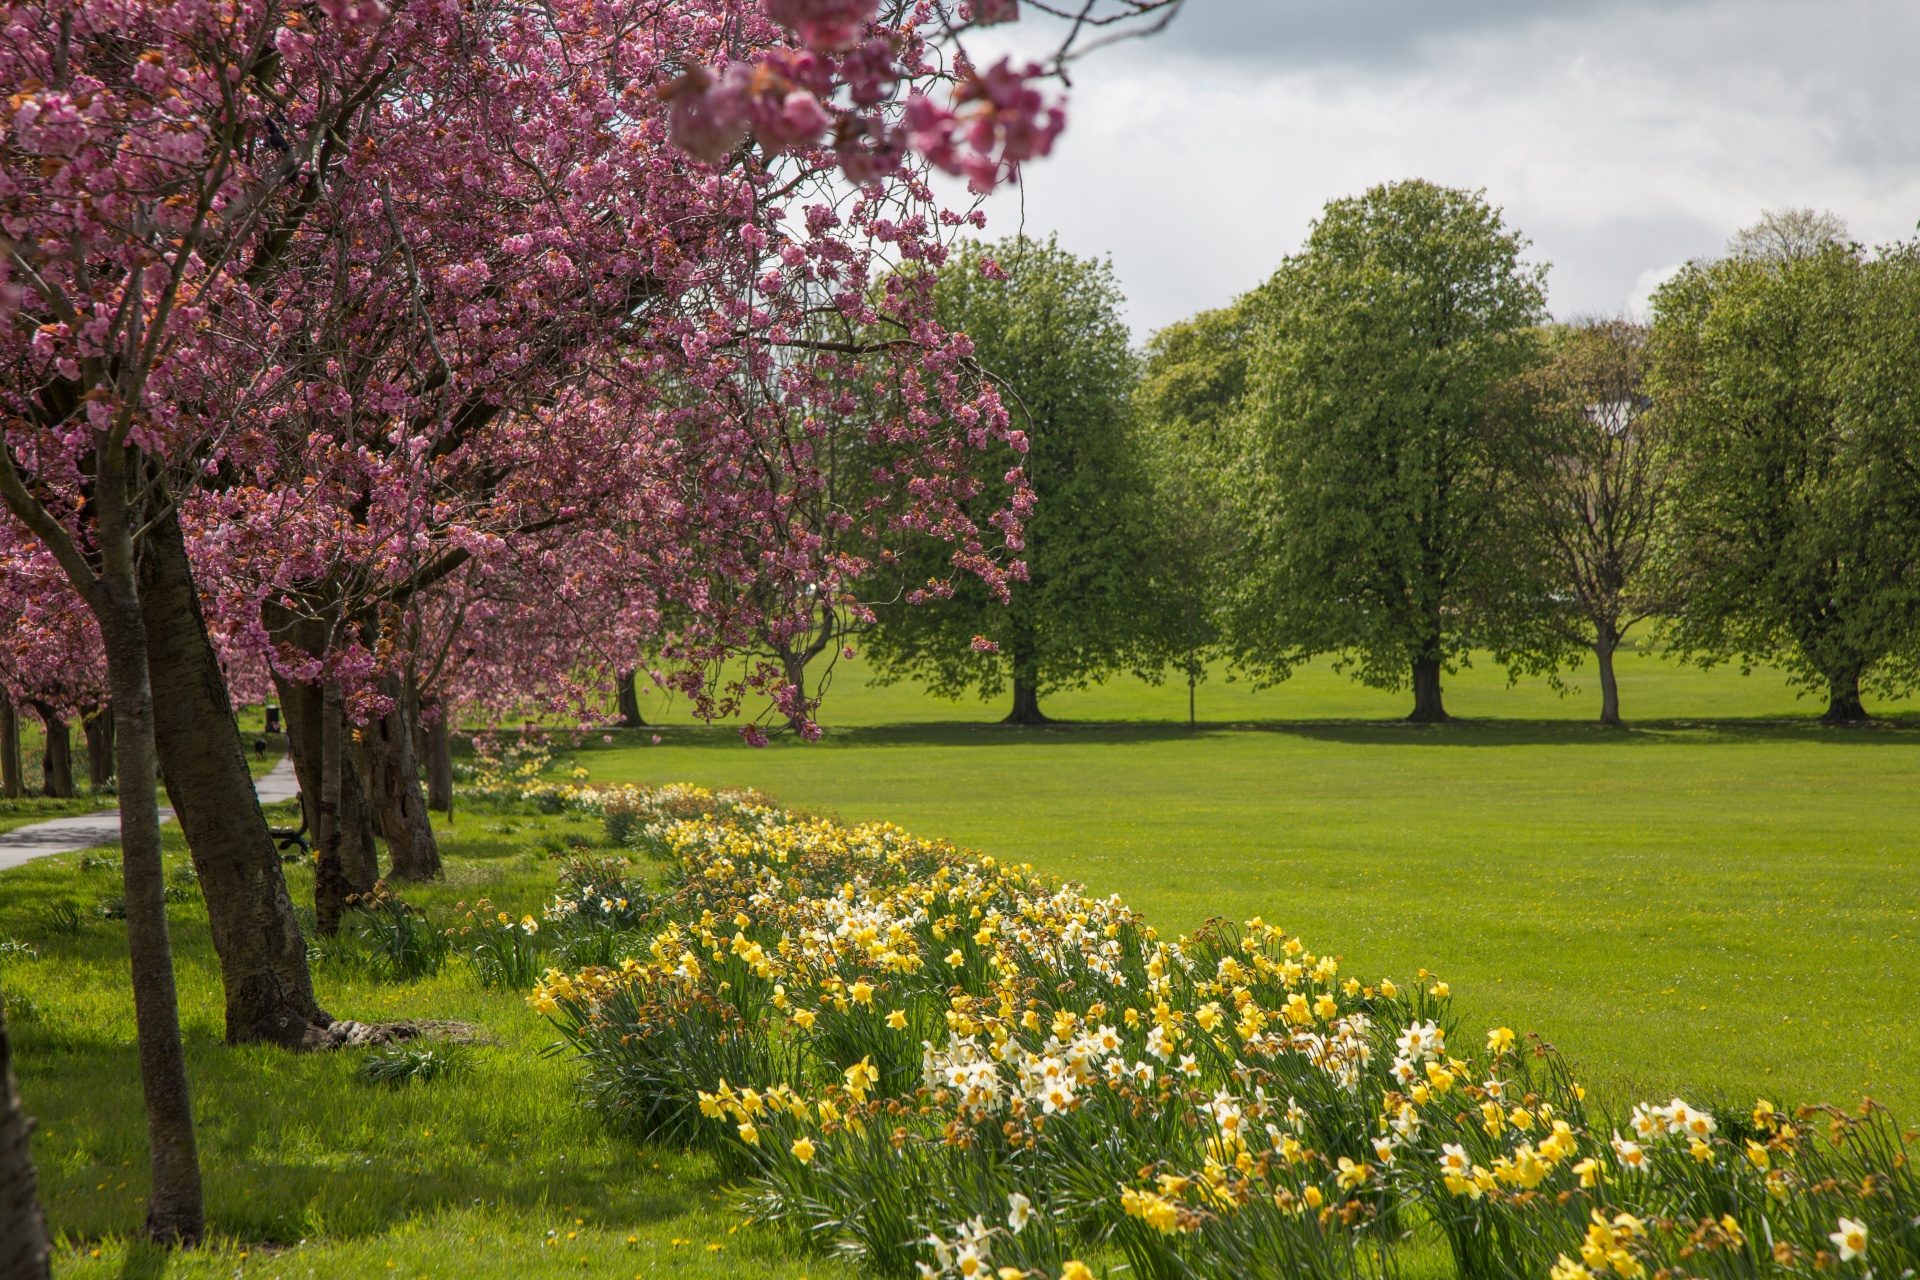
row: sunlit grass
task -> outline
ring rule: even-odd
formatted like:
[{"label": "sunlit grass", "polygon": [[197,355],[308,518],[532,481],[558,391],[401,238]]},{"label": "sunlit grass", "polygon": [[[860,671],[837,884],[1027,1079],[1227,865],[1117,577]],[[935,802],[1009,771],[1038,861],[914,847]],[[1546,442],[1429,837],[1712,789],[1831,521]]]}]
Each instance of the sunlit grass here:
[{"label": "sunlit grass", "polygon": [[1403,975],[1423,966],[1448,975],[1468,1014],[1541,1030],[1610,1090],[1855,1101],[1864,1092],[1920,1113],[1920,1043],[1909,1033],[1910,1011],[1920,1005],[1920,972],[1909,962],[1920,927],[1920,733],[1896,720],[1865,729],[1826,729],[1806,721],[1670,724],[1619,731],[1561,721],[1483,721],[1438,727],[1301,723],[1254,728],[1076,724],[1031,731],[979,724],[831,729],[819,745],[784,737],[757,751],[723,728],[616,734],[612,749],[592,735],[577,755],[598,780],[749,785],[853,819],[883,818],[1122,895],[1164,928],[1188,930],[1210,915],[1265,916],[1369,972]]},{"label": "sunlit grass", "polygon": [[[740,1221],[706,1160],[651,1148],[607,1131],[580,1105],[570,1064],[548,1052],[556,1037],[518,993],[484,990],[457,958],[441,976],[412,983],[383,983],[336,961],[315,966],[322,999],[333,1016],[368,1021],[447,1019],[475,1024],[485,1041],[452,1049],[466,1070],[430,1083],[387,1086],[359,1079],[364,1049],[298,1056],[267,1048],[228,1049],[222,1042],[220,992],[202,905],[195,901],[170,910],[213,1245],[172,1259],[127,1248],[142,1219],[146,1163],[123,924],[92,916],[77,937],[46,930],[42,913],[57,901],[93,907],[120,889],[111,869],[79,870],[80,855],[64,855],[0,875],[0,936],[34,944],[40,958],[0,958],[24,1099],[41,1124],[33,1144],[50,1224],[62,1240],[59,1275],[540,1277],[565,1275],[826,1276],[841,1272],[767,1231],[733,1232]],[[542,844],[596,834],[590,826],[561,819],[459,815],[446,883],[406,892],[442,926],[456,920],[455,902],[487,896],[505,910],[538,914],[557,877]],[[168,833],[170,870],[185,861],[176,830]],[[293,868],[296,900],[310,896],[310,875]]]}]

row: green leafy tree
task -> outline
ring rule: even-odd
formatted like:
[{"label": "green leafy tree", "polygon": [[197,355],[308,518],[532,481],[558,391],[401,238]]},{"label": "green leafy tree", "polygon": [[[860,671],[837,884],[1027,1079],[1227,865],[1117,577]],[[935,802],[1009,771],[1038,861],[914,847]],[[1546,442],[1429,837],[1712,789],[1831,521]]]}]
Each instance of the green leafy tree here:
[{"label": "green leafy tree", "polygon": [[[1021,466],[1037,501],[1026,522],[1023,555],[1027,574],[1004,603],[926,548],[910,549],[901,559],[903,600],[879,609],[865,647],[883,681],[917,676],[937,695],[956,698],[971,690],[986,701],[1013,689],[1012,724],[1041,723],[1040,698],[1052,690],[1081,687],[1138,662],[1145,583],[1138,571],[1143,482],[1128,430],[1136,368],[1110,264],[1065,253],[1055,242],[1015,238],[994,244],[961,246],[937,286],[939,319],[973,338],[978,365],[998,383],[1028,450],[984,454],[979,471],[984,481]],[[952,577],[951,594],[919,600],[919,584]]]},{"label": "green leafy tree", "polygon": [[[1872,358],[1894,335],[1866,322],[1875,291],[1898,290],[1897,263],[1875,264],[1831,219],[1776,213],[1736,239],[1728,258],[1688,265],[1656,294],[1651,382],[1676,460],[1674,585],[1683,602],[1670,629],[1674,647],[1703,661],[1783,662],[1807,688],[1827,694],[1830,723],[1863,719],[1862,690],[1894,679],[1893,659],[1910,627],[1913,561],[1912,478],[1899,463],[1898,400],[1916,391]],[[1863,414],[1876,410],[1880,429],[1864,429]]]},{"label": "green leafy tree", "polygon": [[1655,432],[1645,382],[1647,329],[1624,319],[1593,319],[1548,330],[1545,361],[1530,380],[1536,444],[1513,492],[1517,533],[1536,558],[1532,573],[1518,575],[1519,582],[1545,586],[1510,611],[1498,655],[1512,669],[1548,673],[1557,683],[1562,665],[1577,665],[1588,651],[1594,657],[1602,694],[1601,724],[1621,724],[1614,655],[1631,630],[1660,607],[1654,566],[1671,473],[1670,456]]},{"label": "green leafy tree", "polygon": [[1138,446],[1148,482],[1149,511],[1143,567],[1153,598],[1145,640],[1148,650],[1187,680],[1190,724],[1195,720],[1195,693],[1223,639],[1218,617],[1225,579],[1238,545],[1238,521],[1234,518],[1226,476],[1234,451],[1234,423],[1248,387],[1249,348],[1259,297],[1255,294],[1164,328],[1149,341],[1135,402]]},{"label": "green leafy tree", "polygon": [[1277,681],[1313,654],[1336,652],[1364,683],[1387,689],[1414,687],[1413,721],[1445,720],[1440,677],[1497,631],[1509,600],[1526,595],[1515,574],[1508,494],[1532,440],[1512,402],[1519,377],[1535,364],[1544,300],[1544,269],[1521,261],[1526,243],[1480,195],[1416,180],[1381,186],[1328,205],[1301,252],[1288,260],[1270,283],[1271,315],[1262,326],[1248,399],[1246,454],[1239,490],[1248,532],[1244,565],[1229,613],[1234,661],[1260,678]]}]

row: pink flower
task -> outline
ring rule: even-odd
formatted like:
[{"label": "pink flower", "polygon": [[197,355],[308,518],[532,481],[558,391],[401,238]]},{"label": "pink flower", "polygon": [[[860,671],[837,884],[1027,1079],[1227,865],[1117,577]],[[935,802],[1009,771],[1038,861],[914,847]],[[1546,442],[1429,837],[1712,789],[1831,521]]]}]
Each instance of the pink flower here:
[{"label": "pink flower", "polygon": [[768,739],[765,734],[757,724],[750,723],[743,726],[740,731],[741,736],[748,745],[756,748],[765,747],[768,743]]},{"label": "pink flower", "polygon": [[708,164],[719,164],[745,136],[749,111],[744,88],[750,72],[746,66],[737,63],[718,81],[708,68],[697,66],[659,91],[661,97],[672,103],[668,130],[675,147]]},{"label": "pink flower", "polygon": [[999,652],[999,646],[997,642],[980,635],[975,635],[971,642],[971,649],[977,653],[990,654]]},{"label": "pink flower", "polygon": [[[603,744],[611,744],[615,741],[611,734],[604,734],[602,737]],[[659,741],[656,736],[656,741]]]},{"label": "pink flower", "polygon": [[330,18],[352,27],[367,27],[377,25],[389,15],[386,5],[379,0],[321,0],[322,11]]},{"label": "pink flower", "polygon": [[877,9],[877,0],[762,0],[762,8],[774,21],[794,32],[806,47],[818,50],[844,49],[854,44],[862,28],[872,21]]},{"label": "pink flower", "polygon": [[654,745],[658,745],[662,743],[663,739],[658,733],[651,735],[651,740]]}]

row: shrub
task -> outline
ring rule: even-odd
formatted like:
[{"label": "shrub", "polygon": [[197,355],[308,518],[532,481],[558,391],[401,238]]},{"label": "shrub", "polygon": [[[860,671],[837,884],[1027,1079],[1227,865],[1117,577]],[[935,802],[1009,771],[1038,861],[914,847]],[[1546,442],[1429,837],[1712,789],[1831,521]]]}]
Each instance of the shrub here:
[{"label": "shrub", "polygon": [[424,913],[393,894],[382,880],[370,892],[347,899],[356,917],[356,931],[365,945],[370,968],[390,979],[408,981],[442,972],[452,943],[446,933],[431,928]]},{"label": "shrub", "polygon": [[1722,1118],[1678,1099],[1616,1116],[1598,1110],[1551,1047],[1493,1027],[1482,1046],[1459,1027],[1447,985],[1424,971],[1410,984],[1342,974],[1340,962],[1261,920],[1215,922],[1168,942],[1123,904],[876,823],[853,827],[742,804],[727,814],[652,823],[677,877],[645,948],[619,965],[549,973],[530,998],[570,1042],[595,1105],[640,1134],[703,1146],[749,1178],[757,1211],[888,1272],[947,1276],[988,1266],[1058,1275],[1072,1253],[1107,1241],[1144,1277],[1351,1277],[1395,1272],[1398,1244],[1418,1221],[1434,1223],[1462,1276],[1590,1280],[1803,1274],[1841,1264],[1896,1276],[1920,1259],[1920,1195],[1900,1131],[1882,1109],[1801,1108],[1792,1118],[1765,1101]]}]

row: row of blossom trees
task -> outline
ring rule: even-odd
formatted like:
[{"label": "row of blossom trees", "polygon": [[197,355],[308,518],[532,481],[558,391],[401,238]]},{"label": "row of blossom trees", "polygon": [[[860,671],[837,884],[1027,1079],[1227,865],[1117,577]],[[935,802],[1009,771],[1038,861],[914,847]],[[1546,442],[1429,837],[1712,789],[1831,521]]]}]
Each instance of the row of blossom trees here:
[{"label": "row of blossom trees", "polygon": [[[1014,17],[1014,1],[560,0],[541,6],[436,0],[36,0],[5,6],[0,67],[14,87],[0,136],[0,493],[10,517],[0,548],[0,604],[23,665],[6,683],[91,680],[83,696],[111,705],[134,996],[154,1173],[146,1229],[156,1240],[196,1240],[204,1220],[162,891],[156,783],[164,777],[202,884],[225,985],[228,1040],[321,1048],[334,1036],[307,974],[306,948],[234,726],[233,700],[274,688],[318,839],[316,911],[323,930],[373,877],[376,825],[400,877],[433,876],[439,864],[418,781],[419,730],[455,705],[601,702],[587,681],[657,652],[661,679],[716,713],[759,691],[806,730],[812,709],[775,664],[721,685],[720,662],[756,637],[803,628],[823,601],[857,612],[870,561],[842,549],[935,540],[950,569],[1003,594],[1015,577],[1024,481],[1016,467],[983,525],[970,454],[1020,440],[964,337],[938,324],[930,300],[949,232],[980,218],[940,208],[927,182],[935,166],[988,190],[1049,149],[1065,118],[1038,65],[977,67],[960,45],[968,28]],[[1097,38],[1162,18],[1173,0],[1110,0],[1073,10],[1051,70]],[[831,426],[859,413],[871,476],[857,504],[829,502]],[[25,636],[63,627],[59,650]]]}]

